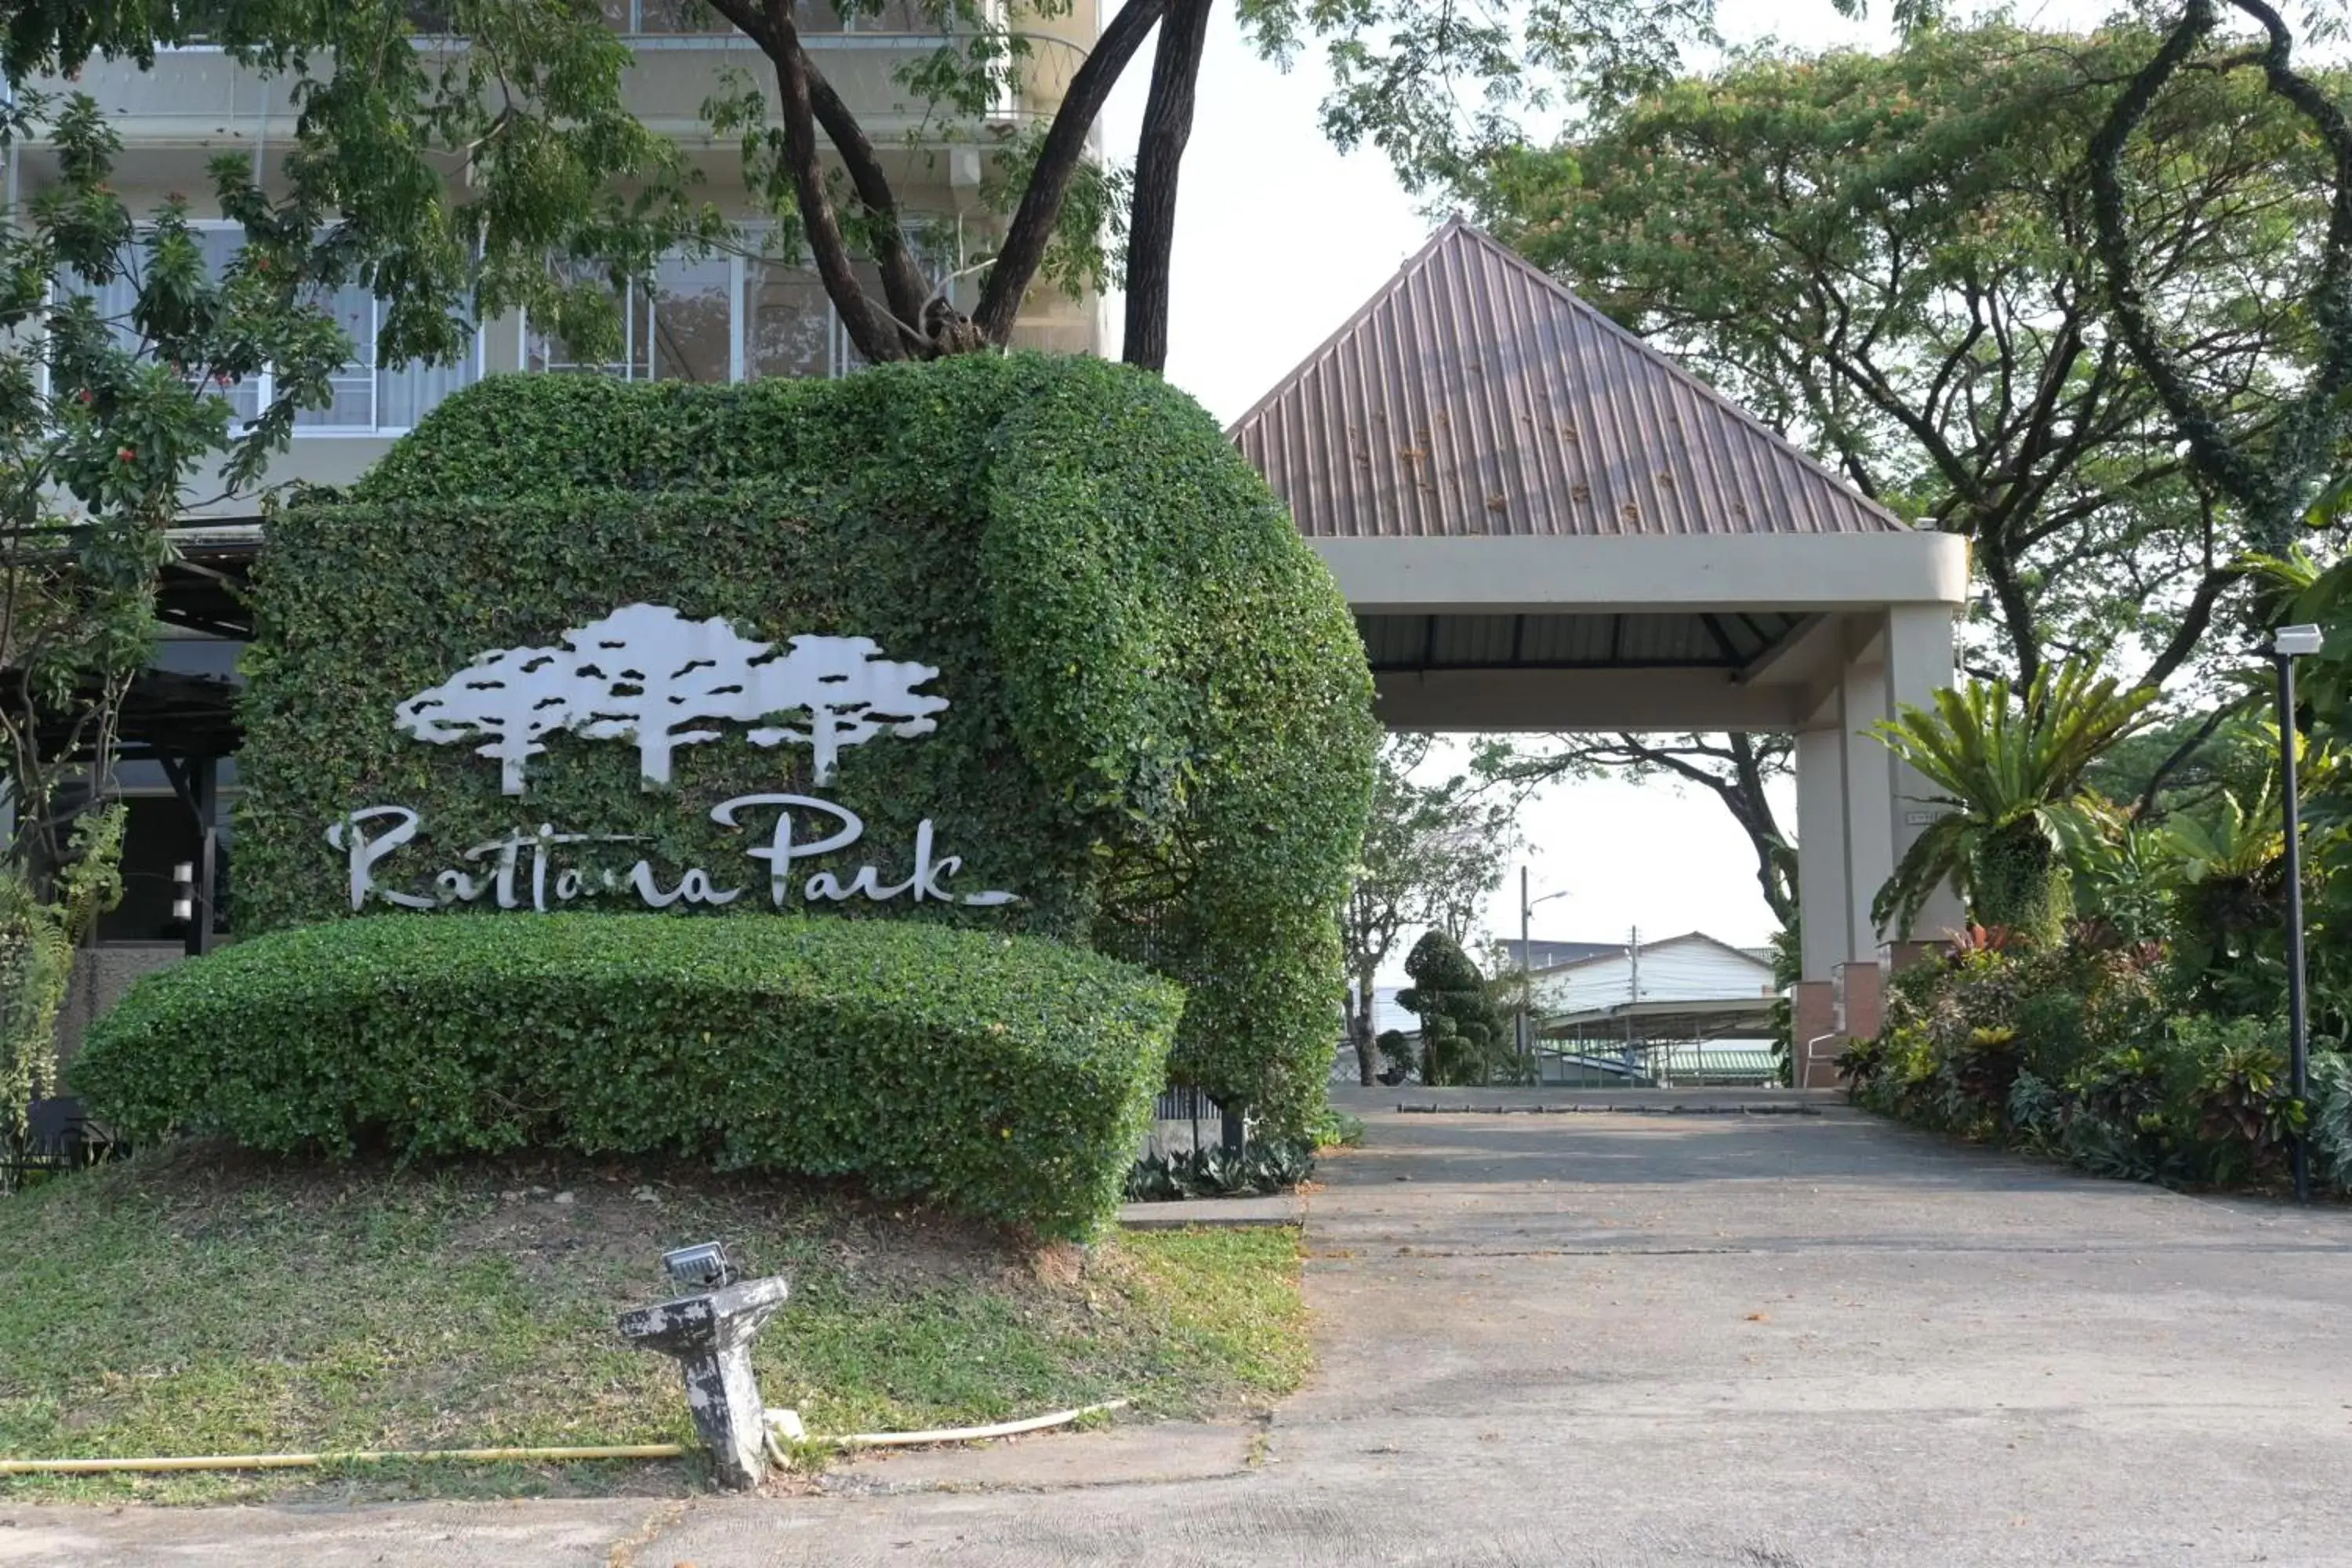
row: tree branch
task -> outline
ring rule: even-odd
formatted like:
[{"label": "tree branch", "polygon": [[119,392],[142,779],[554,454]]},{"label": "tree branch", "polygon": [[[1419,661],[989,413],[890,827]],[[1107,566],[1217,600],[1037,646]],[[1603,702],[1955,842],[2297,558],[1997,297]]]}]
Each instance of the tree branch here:
[{"label": "tree branch", "polygon": [[762,45],[774,63],[782,102],[786,156],[816,269],[858,353],[874,363],[907,358],[896,321],[867,299],[857,278],[829,196],[816,149],[810,70],[790,13],[792,0],[763,0],[767,38]]},{"label": "tree branch", "polygon": [[1057,221],[1064,195],[1087,148],[1088,133],[1120,75],[1162,14],[1164,0],[1126,0],[1074,76],[1040,149],[1037,160],[987,277],[972,323],[988,342],[1007,342],[1021,303],[1041,263]]}]

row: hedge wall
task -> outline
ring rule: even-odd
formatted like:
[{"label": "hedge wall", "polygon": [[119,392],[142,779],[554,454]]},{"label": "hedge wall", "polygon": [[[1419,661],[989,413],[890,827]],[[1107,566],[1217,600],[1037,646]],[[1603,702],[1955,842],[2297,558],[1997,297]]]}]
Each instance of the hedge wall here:
[{"label": "hedge wall", "polygon": [[[1153,378],[1101,362],[1009,355],[881,368],[835,382],[626,385],[592,377],[496,377],[447,401],[344,499],[298,506],[274,521],[256,579],[259,639],[249,654],[236,910],[246,931],[349,915],[345,867],[323,829],[357,807],[395,802],[423,814],[418,837],[385,866],[428,873],[520,828],[641,836],[625,852],[765,888],[742,836],[709,822],[709,805],[748,790],[813,793],[852,806],[866,823],[863,841],[822,866],[904,877],[918,823],[933,822],[938,853],[964,858],[956,887],[1017,891],[1023,901],[994,910],[895,903],[877,912],[1056,936],[1131,959],[1182,983],[1190,995],[1170,1074],[1298,1130],[1321,1100],[1340,991],[1335,912],[1361,837],[1377,737],[1361,647],[1338,589],[1265,488],[1198,406]],[[775,642],[803,632],[874,637],[887,658],[932,664],[950,706],[922,739],[881,739],[845,752],[835,781],[814,787],[804,750],[755,750],[738,735],[678,750],[670,790],[646,793],[629,747],[551,735],[521,797],[501,795],[499,767],[462,746],[422,744],[393,729],[393,707],[490,648],[539,642],[638,600],[730,621],[741,635]],[[747,896],[728,915],[768,911]]]},{"label": "hedge wall", "polygon": [[560,1147],[593,1155],[667,1152],[817,1175],[857,1175],[882,1196],[917,1193],[987,1218],[1082,1236],[1114,1208],[1150,1111],[1182,1001],[1177,987],[1122,963],[1060,943],[912,924],[789,917],[694,922],[650,915],[570,913],[468,920],[382,916],[268,934],[149,978],[94,1026],[72,1069],[75,1087],[110,1124],[141,1140],[192,1128],[268,1152],[346,1153],[370,1144],[414,1156]]}]

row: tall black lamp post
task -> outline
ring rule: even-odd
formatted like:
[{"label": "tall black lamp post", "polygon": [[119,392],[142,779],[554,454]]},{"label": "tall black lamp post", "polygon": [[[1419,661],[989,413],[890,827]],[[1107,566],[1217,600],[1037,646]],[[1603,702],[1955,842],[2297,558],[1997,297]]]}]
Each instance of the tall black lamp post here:
[{"label": "tall black lamp post", "polygon": [[[2275,629],[2271,651],[2277,673],[2279,737],[2284,811],[2291,1078],[2291,1090],[2299,1106],[2308,1099],[2308,1066],[2305,938],[2301,871],[2299,800],[2294,658],[2318,653],[2324,643],[2320,626],[2298,624]],[[2308,1152],[2306,1134],[2298,1129],[2293,1143],[2293,1180],[2297,1203],[2309,1202]]]}]

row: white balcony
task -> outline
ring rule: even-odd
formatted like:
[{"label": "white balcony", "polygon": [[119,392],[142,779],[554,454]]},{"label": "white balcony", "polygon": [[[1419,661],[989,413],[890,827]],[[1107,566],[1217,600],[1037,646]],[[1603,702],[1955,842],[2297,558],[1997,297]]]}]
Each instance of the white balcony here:
[{"label": "white balcony", "polygon": [[[129,61],[91,61],[74,80],[45,79],[32,84],[42,91],[86,91],[106,109],[130,152],[187,147],[209,153],[284,142],[290,135],[296,111],[291,81],[239,65],[216,47],[189,47],[161,51],[148,71]],[[761,88],[775,112],[773,69],[755,45],[732,32],[625,34],[635,59],[624,86],[630,110],[661,134],[691,142],[706,135],[703,104],[735,78]],[[940,47],[936,33],[860,31],[804,33],[810,55],[878,144],[920,127],[927,120],[924,106],[895,79],[900,68]],[[1085,53],[1074,38],[1042,34],[1034,40],[1023,89],[991,119],[1006,124],[1052,111]],[[422,38],[421,49],[461,47]]]}]

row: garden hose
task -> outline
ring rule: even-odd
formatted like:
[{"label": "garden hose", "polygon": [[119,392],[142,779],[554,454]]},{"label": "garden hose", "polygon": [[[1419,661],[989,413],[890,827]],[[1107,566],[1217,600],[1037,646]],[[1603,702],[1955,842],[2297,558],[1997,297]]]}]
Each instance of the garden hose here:
[{"label": "garden hose", "polygon": [[[103,1458],[0,1459],[0,1475],[84,1474],[314,1468],[331,1464],[400,1461],[446,1461],[479,1463],[673,1458],[686,1457],[689,1447],[679,1442],[612,1446],[394,1450]],[[899,1433],[871,1433],[803,1438],[793,1412],[768,1411],[766,1443],[778,1463],[789,1463],[776,1437],[781,1426],[792,1438],[816,1446],[846,1448],[913,1446],[982,1440],[1045,1429],[1126,1406],[1128,1401],[1120,1399],[990,1426]]]}]

